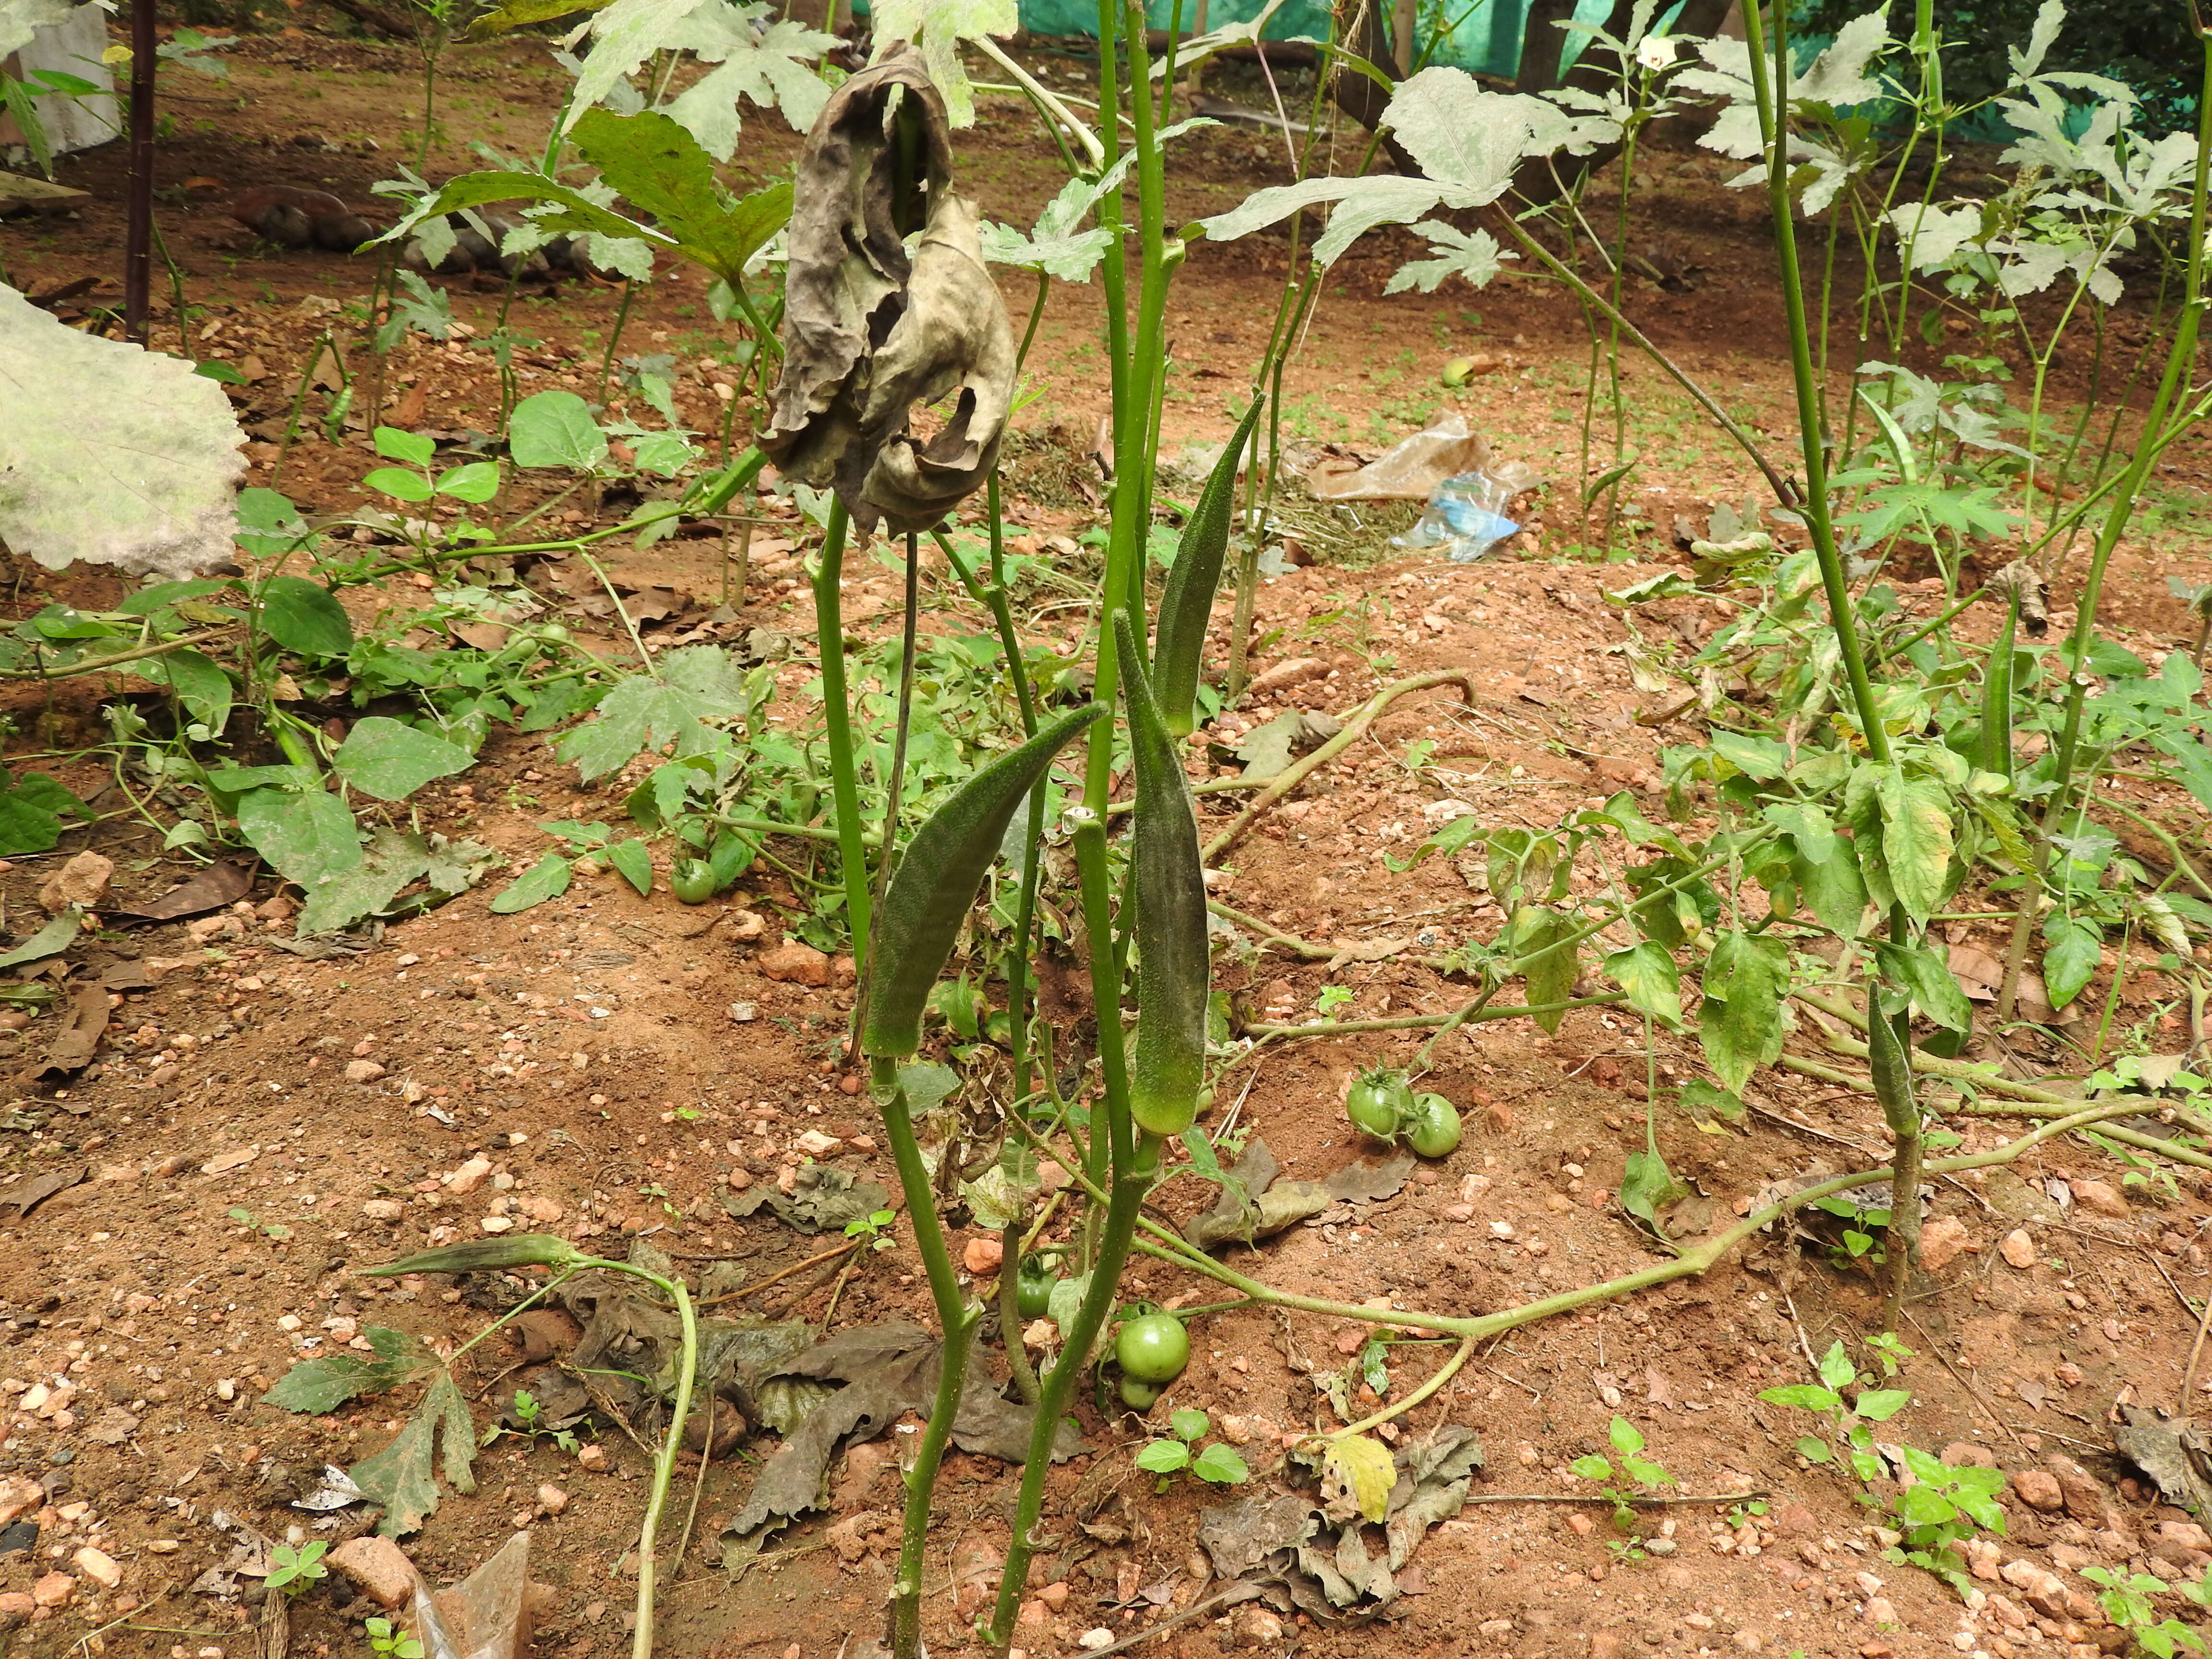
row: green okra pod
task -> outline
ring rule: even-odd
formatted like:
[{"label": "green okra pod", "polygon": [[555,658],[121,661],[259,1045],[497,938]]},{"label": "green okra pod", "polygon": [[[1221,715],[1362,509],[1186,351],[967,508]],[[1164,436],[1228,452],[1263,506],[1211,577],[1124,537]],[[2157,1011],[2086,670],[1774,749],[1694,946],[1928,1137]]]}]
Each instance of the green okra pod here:
[{"label": "green okra pod", "polygon": [[[1153,688],[1168,733],[1185,737],[1194,728],[1196,694],[1205,641],[1231,535],[1239,459],[1249,445],[1266,398],[1255,398],[1224,448],[1186,524],[1159,602],[1152,668]],[[1123,660],[1137,660],[1133,653]]]},{"label": "green okra pod", "polygon": [[1203,1081],[1210,959],[1205,886],[1194,807],[1179,755],[1134,652],[1133,630],[1125,611],[1113,617],[1128,715],[1137,803],[1131,854],[1136,906],[1138,1024],[1129,1090],[1131,1119],[1151,1136],[1177,1136],[1192,1122]]},{"label": "green okra pod", "polygon": [[905,853],[874,921],[872,978],[863,1018],[861,1050],[870,1057],[902,1058],[919,1049],[924,1007],[1014,813],[1061,748],[1108,711],[1097,702],[1072,712],[978,772],[920,828]]}]

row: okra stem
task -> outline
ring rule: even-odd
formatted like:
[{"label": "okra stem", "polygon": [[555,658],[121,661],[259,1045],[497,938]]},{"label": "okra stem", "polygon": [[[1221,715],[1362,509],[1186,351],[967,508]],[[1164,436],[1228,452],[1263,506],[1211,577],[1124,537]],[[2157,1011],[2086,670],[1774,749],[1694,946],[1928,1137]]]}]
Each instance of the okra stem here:
[{"label": "okra stem", "polygon": [[915,1659],[921,1652],[921,1602],[927,1530],[933,1486],[958,1408],[979,1310],[969,1307],[959,1285],[935,1203],[935,1196],[913,1131],[909,1105],[899,1083],[897,1060],[877,1055],[871,1060],[871,1079],[943,1333],[939,1383],[913,1464],[905,1474],[907,1494],[898,1567],[894,1581],[890,1630],[893,1659]]},{"label": "okra stem", "polygon": [[[842,501],[833,496],[819,562],[812,583],[833,799],[840,848],[841,872],[848,903],[848,921],[857,966],[866,966],[872,908],[855,774],[849,696],[845,672],[840,581],[849,520]],[[855,1022],[865,1014],[856,1000]]]}]

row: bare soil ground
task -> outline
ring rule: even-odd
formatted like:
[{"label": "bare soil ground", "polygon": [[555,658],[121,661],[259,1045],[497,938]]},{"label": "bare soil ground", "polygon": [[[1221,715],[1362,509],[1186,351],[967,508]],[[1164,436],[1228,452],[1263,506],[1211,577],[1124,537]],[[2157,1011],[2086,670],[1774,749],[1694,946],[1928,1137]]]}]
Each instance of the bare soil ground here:
[{"label": "bare soil ground", "polygon": [[[173,924],[102,933],[79,978],[121,970],[94,1063],[64,1086],[34,1082],[52,1015],[14,1037],[19,1079],[0,1123],[0,1594],[36,1599],[3,1640],[11,1652],[242,1656],[260,1650],[260,1589],[234,1579],[229,1520],[334,1540],[369,1528],[288,1507],[328,1464],[385,1444],[415,1400],[379,1396],[326,1418],[292,1415],[259,1397],[301,1358],[356,1346],[372,1325],[465,1343],[516,1287],[430,1277],[374,1280],[361,1271],[493,1218],[620,1252],[635,1237],[742,1287],[757,1311],[837,1324],[930,1316],[909,1232],[893,1249],[801,1268],[825,1242],[726,1200],[794,1170],[802,1135],[837,1141],[836,1167],[896,1188],[858,1078],[842,1068],[851,988],[768,977],[763,963],[801,914],[780,877],[697,909],[593,875],[538,908],[490,915],[482,888],[363,948],[304,959],[264,881],[213,929]],[[2121,1174],[2095,1152],[2054,1142],[2013,1167],[1937,1184],[1965,1246],[1928,1278],[1902,1333],[1914,1403],[1890,1430],[2014,1474],[2007,1532],[1965,1603],[1934,1577],[1881,1559],[1882,1517],[1790,1449],[1808,1423],[1756,1399],[1842,1338],[1856,1353],[1880,1306],[1868,1277],[1776,1237],[1697,1278],[1535,1324],[1486,1349],[1400,1426],[1472,1425],[1486,1459],[1462,1512],[1421,1546],[1416,1576],[1380,1624],[1340,1628],[1306,1613],[1209,1613],[1138,1650],[1194,1659],[1228,1649],[1334,1658],[1972,1653],[2080,1658],[2122,1647],[2076,1570],[2129,1565],[2168,1578],[2212,1562],[2212,1542],[2112,1454],[2118,1404],[2178,1407],[2196,1300],[2212,1293],[2206,1188],[2136,1185],[2094,1212],[2063,1186]],[[1639,362],[1626,368],[1647,459],[1617,563],[1583,556],[1572,480],[1586,345],[1562,296],[1522,279],[1475,295],[1383,299],[1400,246],[1343,262],[1291,374],[1291,436],[1367,453],[1455,405],[1497,447],[1569,482],[1488,562],[1322,561],[1266,581],[1256,667],[1277,671],[1219,730],[1231,739],[1280,708],[1343,711],[1400,676],[1467,674],[1400,704],[1225,859],[1224,896],[1334,963],[1277,950],[1224,959],[1222,983],[1250,1014],[1305,1015],[1325,984],[1363,1018],[1443,1010],[1468,994],[1401,954],[1489,937],[1488,896],[1443,857],[1395,871],[1451,805],[1530,828],[1628,788],[1656,812],[1656,746],[1601,590],[1664,568],[1677,514],[1702,515],[1753,478]],[[1471,1027],[1441,1048],[1433,1085],[1461,1106],[1466,1141],[1393,1199],[1345,1206],[1247,1253],[1241,1265],[1297,1293],[1461,1314],[1510,1307],[1665,1259],[1621,1214],[1624,1159],[1644,1146],[1650,1067],[1664,1081],[1701,1063],[1613,1011],[1571,1013],[1555,1036],[1521,1024]],[[178,125],[164,143],[161,218],[202,354],[247,372],[254,476],[322,510],[347,510],[372,461],[308,427],[276,473],[292,395],[326,330],[358,367],[368,262],[252,246],[223,216],[251,184],[300,183],[371,205],[366,186],[410,154],[416,94],[406,54],[287,30],[232,54],[234,91],[170,71]],[[878,1630],[900,1488],[879,1447],[836,1468],[830,1508],[793,1528],[739,1577],[717,1565],[770,1437],[684,1459],[663,1651],[830,1659]],[[534,1650],[582,1656],[623,1652],[647,1457],[618,1433],[598,1437],[599,1468],[548,1442],[504,1437],[405,1547],[432,1579],[460,1577],[518,1528],[550,1590]],[[1139,1426],[1080,1413],[1090,1449],[1056,1470],[1020,1646],[1036,1659],[1159,1624],[1213,1594],[1197,1526],[1220,1494],[1184,1477],[1160,1492],[1129,1462]],[[1638,237],[1685,273],[1680,293],[1638,282],[1635,313],[1785,451],[1794,433],[1756,205],[1711,158],[1662,152],[1638,197]],[[1170,1405],[1202,1407],[1243,1447],[1261,1493],[1282,1480],[1286,1443],[1338,1419],[1316,1379],[1351,1360],[1359,1328],[1246,1308],[1200,1322]],[[1709,1133],[1673,1114],[1657,1122],[1669,1164],[1717,1227],[1775,1182],[1881,1164],[1879,1114],[1851,1093],[1763,1073],[1740,1131]],[[1173,305],[1168,446],[1218,440],[1264,343],[1285,250],[1198,246]],[[1091,291],[1055,294],[1010,509],[1032,550],[1070,550],[1103,405]],[[1272,1047],[1239,1072],[1240,1120],[1295,1176],[1322,1177],[1358,1157],[1339,1102],[1354,1068],[1404,1058],[1421,1034]],[[545,818],[617,819],[629,783],[580,790],[539,738],[499,736],[467,775],[415,803],[420,820],[533,860]],[[665,633],[798,619],[799,522],[767,498],[746,591],[718,614],[720,543],[678,541],[613,568],[679,605]],[[1013,1472],[955,1454],[939,1492],[927,1608],[933,1652],[979,1652],[967,1626],[1005,1546]],[[2124,550],[2109,592],[2111,632],[2152,651],[2187,637],[2163,578],[2208,579],[2203,449],[2183,451],[2160,481],[2161,521]],[[461,138],[533,144],[556,80],[532,47],[455,48],[439,107],[454,138],[436,147],[432,176],[470,164]],[[118,270],[124,158],[81,157],[64,179],[94,193],[80,216],[0,227],[12,280],[42,291]],[[12,928],[58,859],[91,845],[116,860],[125,906],[184,874],[96,765],[58,774],[109,816],[0,880]],[[640,296],[624,351],[669,351],[694,423],[719,425],[727,352],[692,275],[672,272]],[[523,297],[526,387],[590,394],[619,295],[572,285]],[[488,425],[496,383],[483,352],[410,341],[386,388],[394,422],[431,431]],[[1690,1494],[1747,1494],[1650,1511],[1645,1552],[1568,1471],[1617,1414]],[[989,214],[1022,223],[1054,186],[1026,115],[987,96],[964,183]],[[1188,219],[1288,175],[1279,136],[1220,130],[1183,141],[1170,216]],[[316,1656],[360,1652],[374,1607],[336,1583],[295,1604],[290,1639]],[[66,750],[100,737],[99,696],[16,701],[16,751]],[[2116,988],[2116,1027],[2185,1046],[2171,989],[2147,971]],[[481,1424],[507,1404],[518,1365],[502,1337],[459,1369]],[[866,562],[848,614],[864,633],[896,617],[894,577]],[[116,585],[20,573],[10,616],[58,593],[98,605]],[[1214,1301],[1205,1283],[1155,1261],[1131,1289],[1162,1303]],[[740,176],[773,173],[795,141],[755,118]],[[1471,349],[1497,366],[1455,398],[1436,384],[1441,360]],[[1047,1006],[1073,1022],[1082,1004],[1072,963],[1051,963]],[[1391,1349],[1390,1387],[1418,1385],[1445,1352]],[[481,334],[502,299],[451,283],[455,312]],[[53,1174],[87,1174],[25,1214],[9,1200]],[[1161,1195],[1177,1221],[1213,1189],[1181,1177]],[[1690,642],[1714,619],[1680,600],[1673,625]],[[1969,1150],[2013,1131],[1970,1120]]]}]

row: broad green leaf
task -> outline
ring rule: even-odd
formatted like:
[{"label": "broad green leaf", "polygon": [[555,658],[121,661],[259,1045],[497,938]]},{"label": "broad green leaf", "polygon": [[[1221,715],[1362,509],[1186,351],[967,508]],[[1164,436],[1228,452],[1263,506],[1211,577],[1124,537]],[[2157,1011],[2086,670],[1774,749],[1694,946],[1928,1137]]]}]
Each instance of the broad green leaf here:
[{"label": "broad green leaf", "polygon": [[611,844],[603,850],[607,860],[641,896],[649,894],[652,887],[652,868],[649,851],[642,840],[629,839]]},{"label": "broad green leaf", "polygon": [[495,914],[511,914],[526,909],[567,892],[572,879],[572,862],[557,853],[548,852],[539,861],[491,900],[489,908]]},{"label": "broad green leaf", "polygon": [[781,180],[733,203],[715,179],[713,161],[690,131],[668,116],[650,111],[624,117],[604,109],[590,109],[576,121],[571,136],[581,154],[601,171],[602,179],[677,240],[677,252],[735,285],[743,282],[746,264],[788,222],[793,187]]},{"label": "broad green leaf", "polygon": [[1595,1454],[1588,1454],[1573,1460],[1568,1466],[1569,1471],[1579,1478],[1594,1480],[1609,1480],[1613,1474],[1612,1464],[1604,1456]]},{"label": "broad green leaf", "polygon": [[1688,1190],[1674,1180],[1662,1155],[1654,1147],[1627,1155],[1618,1196],[1625,1211],[1645,1223],[1654,1235],[1664,1239],[1665,1235],[1656,1215],[1659,1208],[1686,1195]]},{"label": "broad green leaf", "polygon": [[1602,960],[1603,971],[1626,992],[1631,1006],[1671,1030],[1680,1029],[1680,1005],[1679,972],[1672,955],[1655,941],[1644,940],[1628,949],[1607,954]]},{"label": "broad green leaf", "polygon": [[1910,1402],[1911,1396],[1909,1390],[1895,1389],[1881,1389],[1863,1391],[1854,1402],[1852,1408],[1856,1415],[1870,1421],[1883,1422],[1893,1417]]},{"label": "broad green leaf", "polygon": [[[1577,949],[1570,940],[1577,930],[1572,919],[1558,912],[1528,907],[1516,919],[1515,940],[1530,1006],[1555,1004],[1570,999],[1577,974]],[[1555,1009],[1533,1017],[1550,1034],[1558,1032],[1565,1011]]]},{"label": "broad green leaf", "polygon": [[63,827],[60,817],[36,792],[20,786],[0,792],[0,854],[11,856],[46,851],[58,843]]},{"label": "broad green leaf", "polygon": [[1398,1476],[1391,1451],[1380,1442],[1364,1435],[1336,1435],[1324,1443],[1324,1473],[1354,1498],[1360,1513],[1370,1522],[1380,1523],[1387,1518],[1389,1498]]},{"label": "broad green leaf", "polygon": [[584,399],[575,392],[556,389],[536,393],[516,404],[509,422],[509,449],[515,465],[523,467],[563,467],[589,472],[607,459],[609,441],[591,415]]},{"label": "broad green leaf", "polygon": [[1616,1451],[1625,1455],[1643,1451],[1646,1443],[1644,1435],[1625,1419],[1616,1415],[1612,1420],[1609,1429],[1609,1440]]},{"label": "broad green leaf", "polygon": [[282,876],[302,888],[311,902],[319,889],[359,866],[362,860],[361,836],[351,814],[337,797],[318,787],[301,792],[270,787],[252,788],[239,799],[235,814],[240,834]]},{"label": "broad green leaf", "polygon": [[387,1328],[369,1326],[362,1332],[372,1352],[369,1356],[342,1352],[297,1364],[261,1397],[261,1401],[295,1413],[326,1413],[353,1399],[385,1391],[406,1382],[439,1363],[412,1335]]},{"label": "broad green leaf", "polygon": [[403,502],[418,503],[428,501],[434,493],[430,481],[419,472],[405,469],[387,467],[375,469],[362,477],[362,485]]},{"label": "broad green leaf", "polygon": [[463,464],[440,474],[435,487],[437,495],[473,505],[489,501],[497,495],[500,481],[499,469],[495,462],[480,461]]},{"label": "broad green leaf", "polygon": [[1172,1413],[1170,1420],[1172,1432],[1185,1442],[1194,1442],[1204,1436],[1210,1425],[1210,1419],[1205,1411],[1185,1407]]},{"label": "broad green leaf", "polygon": [[2103,933],[2095,924],[2055,914],[2045,921],[2044,931],[2047,944],[2043,961],[2043,975],[2051,1007],[2063,1010],[2088,983],[2101,962]]},{"label": "broad green leaf", "polygon": [[212,659],[198,651],[186,647],[170,652],[140,665],[140,672],[151,681],[167,684],[194,720],[207,726],[212,735],[221,736],[234,702],[233,683],[228,674]]},{"label": "broad green leaf", "polygon": [[1839,1338],[1825,1352],[1820,1363],[1819,1374],[1823,1383],[1832,1389],[1838,1389],[1851,1383],[1856,1378],[1856,1368]]},{"label": "broad green leaf", "polygon": [[1019,31],[1020,19],[1017,0],[875,0],[870,16],[879,58],[898,42],[912,42],[920,47],[932,80],[944,97],[949,125],[957,129],[970,126],[975,121],[974,94],[963,63],[960,42],[990,36],[1007,38]]},{"label": "broad green leaf", "polygon": [[396,1439],[386,1449],[354,1465],[349,1473],[361,1490],[386,1510],[377,1531],[386,1538],[398,1538],[416,1531],[440,1504],[438,1474],[465,1496],[474,1492],[475,1429],[465,1399],[449,1370],[440,1370]]},{"label": "broad green leaf", "polygon": [[1741,1121],[1747,1109],[1741,1099],[1735,1094],[1702,1079],[1690,1079],[1681,1084],[1679,1092],[1680,1103],[1685,1110],[1702,1123],[1708,1120],[1709,1115],[1723,1118],[1731,1122]]},{"label": "broad green leaf", "polygon": [[1876,795],[1882,818],[1881,846],[1884,866],[1897,898],[1915,922],[1923,924],[1942,902],[1953,848],[1952,821],[1942,789],[1927,780],[1908,779],[1894,761],[1876,779]]},{"label": "broad green leaf", "polygon": [[1909,994],[1915,1006],[1925,1016],[1949,1030],[1962,1033],[1972,1030],[1972,1006],[1946,963],[1923,943],[1899,946],[1878,940],[1874,949],[1883,975]]},{"label": "broad green leaf", "polygon": [[1075,1319],[1087,1290],[1091,1275],[1087,1273],[1080,1275],[1066,1275],[1054,1283],[1049,1293],[1046,1316],[1064,1332]]},{"label": "broad green leaf", "polygon": [[0,487],[0,542],[52,570],[78,562],[186,576],[233,556],[243,435],[223,388],[180,358],[68,326],[11,288],[0,284],[0,418],[6,429],[6,465]]},{"label": "broad green leaf", "polygon": [[1385,288],[1386,295],[1413,289],[1433,294],[1445,279],[1456,275],[1477,289],[1486,287],[1500,272],[1502,259],[1519,258],[1504,251],[1486,230],[1462,231],[1441,221],[1424,220],[1415,222],[1410,229],[1430,239],[1432,258],[1407,262],[1393,274]]},{"label": "broad green leaf", "polygon": [[1778,941],[1729,930],[1717,937],[1704,975],[1704,1000],[1699,1019],[1699,1040],[1717,1078],[1730,1092],[1740,1094],[1755,1069],[1778,1059],[1782,1048],[1781,998],[1786,983],[1786,955]]},{"label": "broad green leaf", "polygon": [[694,646],[667,652],[655,660],[655,673],[623,679],[599,704],[597,719],[567,733],[556,747],[561,760],[576,765],[586,782],[619,769],[642,750],[675,742],[679,756],[708,751],[724,739],[724,733],[704,722],[740,720],[748,708],[742,676],[720,647]]},{"label": "broad green leaf", "polygon": [[1190,1461],[1189,1447],[1181,1440],[1159,1439],[1149,1442],[1137,1452],[1134,1461],[1137,1468],[1156,1474],[1169,1474],[1185,1468]]},{"label": "broad green leaf", "polygon": [[434,440],[428,436],[386,426],[378,426],[373,434],[375,453],[384,458],[404,462],[417,469],[428,469],[435,453]]},{"label": "broad green leaf", "polygon": [[787,15],[764,17],[753,5],[699,5],[663,37],[663,49],[681,47],[712,68],[665,105],[665,112],[681,124],[719,161],[728,162],[735,155],[740,130],[740,99],[779,109],[793,130],[804,133],[811,129],[835,83],[815,63],[837,40]]},{"label": "broad green leaf", "polygon": [[9,968],[59,954],[75,942],[81,930],[81,914],[71,908],[47,922],[21,944],[0,955],[0,968]]},{"label": "broad green leaf", "polygon": [[355,635],[345,611],[326,588],[305,578],[279,575],[268,579],[261,587],[261,629],[280,646],[303,655],[341,659],[350,651]]},{"label": "broad green leaf", "polygon": [[1191,1465],[1191,1473],[1201,1479],[1219,1484],[1231,1485],[1241,1483],[1249,1478],[1250,1471],[1241,1454],[1227,1443],[1218,1442],[1201,1449]]},{"label": "broad green leaf", "polygon": [[1856,845],[1851,840],[1830,834],[1826,855],[1815,860],[1801,840],[1790,864],[1801,897],[1820,924],[1844,939],[1856,938],[1869,896],[1861,875]]},{"label": "broad green leaf", "polygon": [[449,182],[433,197],[423,201],[376,240],[382,242],[402,239],[447,214],[494,202],[520,199],[547,205],[531,213],[530,223],[548,233],[578,233],[595,237],[593,258],[599,244],[635,241],[665,251],[673,250],[674,240],[600,205],[588,196],[537,173],[522,171],[486,171],[464,175]]},{"label": "broad green leaf", "polygon": [[307,934],[341,930],[390,908],[399,893],[414,881],[429,873],[433,860],[432,851],[421,836],[380,825],[374,830],[359,861],[310,890],[300,914],[299,932]]},{"label": "broad green leaf", "polygon": [[357,721],[331,759],[332,767],[349,786],[383,801],[401,801],[432,780],[466,770],[475,761],[470,751],[441,738],[389,717],[371,715]]},{"label": "broad green leaf", "polygon": [[1823,862],[1834,854],[1837,841],[1832,820],[1818,804],[1811,802],[1773,802],[1764,807],[1762,815],[1767,822],[1789,834],[1795,849],[1809,862]]},{"label": "broad green leaf", "polygon": [[1780,744],[1771,740],[1717,729],[1710,732],[1711,750],[1744,774],[1764,782],[1781,778],[1786,768],[1787,756]]}]

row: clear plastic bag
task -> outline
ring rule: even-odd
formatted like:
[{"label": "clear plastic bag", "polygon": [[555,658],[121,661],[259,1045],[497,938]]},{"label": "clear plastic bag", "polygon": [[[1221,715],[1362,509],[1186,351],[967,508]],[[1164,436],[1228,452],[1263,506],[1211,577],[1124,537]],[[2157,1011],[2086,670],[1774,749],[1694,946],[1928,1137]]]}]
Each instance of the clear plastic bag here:
[{"label": "clear plastic bag", "polygon": [[1490,465],[1490,452],[1485,441],[1469,428],[1464,416],[1455,412],[1421,432],[1403,440],[1374,462],[1350,471],[1310,472],[1306,482],[1315,495],[1322,500],[1427,499],[1447,478],[1484,471]]},{"label": "clear plastic bag", "polygon": [[1522,527],[1503,512],[1524,484],[1479,471],[1444,479],[1435,487],[1422,518],[1404,535],[1392,539],[1395,546],[1439,548],[1449,562],[1468,563],[1475,562]]}]

